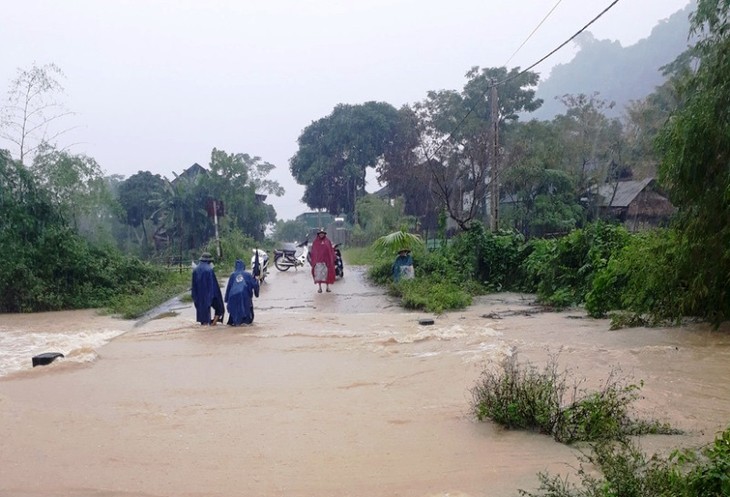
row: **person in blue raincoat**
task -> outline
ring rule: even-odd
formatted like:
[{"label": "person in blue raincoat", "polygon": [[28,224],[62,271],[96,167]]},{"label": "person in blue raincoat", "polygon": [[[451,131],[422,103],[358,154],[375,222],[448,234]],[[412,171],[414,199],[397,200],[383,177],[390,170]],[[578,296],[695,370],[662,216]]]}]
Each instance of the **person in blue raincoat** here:
[{"label": "person in blue raincoat", "polygon": [[413,279],[414,275],[413,260],[409,249],[401,249],[399,252],[392,266],[392,273],[394,281],[397,282],[403,279]]},{"label": "person in blue raincoat", "polygon": [[[199,262],[194,269],[192,275],[191,294],[196,310],[196,321],[203,325],[214,325],[219,322],[222,322],[224,317],[224,304],[219,283],[214,271],[212,263],[213,259],[209,253],[206,252],[201,255]],[[211,308],[213,308],[215,313],[211,321]]]},{"label": "person in blue raincoat", "polygon": [[235,271],[230,275],[226,289],[224,300],[227,304],[229,316],[228,325],[237,326],[243,324],[252,324],[254,317],[253,296],[259,297],[259,282],[252,274],[245,270],[245,265],[243,261],[239,259],[235,262]]}]

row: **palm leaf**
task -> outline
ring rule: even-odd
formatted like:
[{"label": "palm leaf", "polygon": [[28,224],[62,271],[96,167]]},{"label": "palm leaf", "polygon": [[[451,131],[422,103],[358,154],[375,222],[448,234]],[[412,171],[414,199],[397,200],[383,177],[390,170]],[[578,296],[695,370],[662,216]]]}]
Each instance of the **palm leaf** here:
[{"label": "palm leaf", "polygon": [[373,244],[374,249],[381,252],[397,252],[404,249],[413,250],[414,246],[418,246],[423,245],[423,241],[419,235],[400,230],[378,238]]}]

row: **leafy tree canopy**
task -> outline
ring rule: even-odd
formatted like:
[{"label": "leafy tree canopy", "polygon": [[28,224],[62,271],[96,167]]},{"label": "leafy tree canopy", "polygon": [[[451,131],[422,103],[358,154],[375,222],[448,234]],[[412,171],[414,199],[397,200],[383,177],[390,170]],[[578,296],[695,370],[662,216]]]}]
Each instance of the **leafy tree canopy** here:
[{"label": "leafy tree canopy", "polygon": [[165,182],[159,174],[155,175],[148,171],[140,171],[122,182],[118,188],[118,199],[124,210],[126,215],[126,223],[132,226],[140,226],[146,218],[148,220],[157,209],[154,199],[162,193],[165,187]]},{"label": "leafy tree canopy", "polygon": [[699,62],[696,72],[687,78],[680,87],[682,105],[660,134],[659,143],[664,155],[660,170],[660,179],[669,191],[671,200],[679,209],[678,227],[681,234],[681,259],[677,268],[686,284],[687,297],[683,314],[707,316],[717,323],[730,318],[730,118],[728,112],[730,105],[730,3],[726,0],[698,0],[696,13],[692,16],[693,32],[700,37],[697,47]]},{"label": "leafy tree canopy", "polygon": [[365,180],[367,167],[377,167],[387,151],[393,153],[392,145],[397,135],[400,121],[398,111],[390,104],[372,101],[359,105],[339,104],[329,115],[314,122],[305,129],[298,139],[299,149],[290,160],[290,169],[297,182],[305,186],[305,192],[302,200],[312,209],[324,209],[334,214],[344,213],[353,216],[357,199],[365,194]]}]

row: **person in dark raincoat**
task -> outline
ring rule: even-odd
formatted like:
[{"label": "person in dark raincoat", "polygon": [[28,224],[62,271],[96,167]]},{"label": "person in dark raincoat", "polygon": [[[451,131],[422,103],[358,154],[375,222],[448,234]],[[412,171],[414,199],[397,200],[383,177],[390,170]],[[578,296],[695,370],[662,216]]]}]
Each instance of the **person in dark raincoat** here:
[{"label": "person in dark raincoat", "polygon": [[[201,255],[199,262],[193,271],[192,275],[191,294],[196,310],[196,321],[203,325],[214,325],[219,322],[222,322],[224,317],[224,304],[222,295],[218,281],[213,268],[211,255],[206,252]],[[213,308],[215,313],[211,321],[211,308]]]},{"label": "person in dark raincoat", "polygon": [[259,282],[252,274],[245,270],[245,265],[243,261],[239,259],[235,261],[235,269],[229,278],[225,293],[224,301],[226,302],[229,315],[228,324],[233,326],[237,326],[243,324],[252,324],[254,317],[253,296],[259,297]]},{"label": "person in dark raincoat", "polygon": [[399,252],[392,266],[392,272],[394,281],[397,282],[403,279],[411,279],[414,277],[413,260],[409,249],[401,249]]},{"label": "person in dark raincoat", "polygon": [[326,291],[331,292],[329,286],[335,282],[335,254],[333,246],[331,242],[327,237],[324,228],[320,228],[315,239],[312,243],[312,247],[310,251],[311,258],[312,274],[314,283],[319,285],[318,292],[322,294],[322,283],[326,283]]}]

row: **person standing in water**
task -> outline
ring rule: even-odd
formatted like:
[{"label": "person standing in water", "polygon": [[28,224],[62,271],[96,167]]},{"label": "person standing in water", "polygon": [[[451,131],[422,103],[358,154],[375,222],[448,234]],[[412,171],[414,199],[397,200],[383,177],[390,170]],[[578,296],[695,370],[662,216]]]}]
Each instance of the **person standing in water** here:
[{"label": "person standing in water", "polygon": [[326,292],[331,292],[329,285],[334,283],[335,279],[335,252],[332,243],[328,238],[324,228],[320,228],[314,241],[310,252],[311,256],[312,274],[314,283],[319,285],[318,293],[322,293],[322,283],[326,284]]},{"label": "person standing in water", "polygon": [[[196,310],[196,321],[203,325],[213,325],[223,321],[224,315],[224,304],[222,295],[219,284],[212,265],[213,260],[210,253],[206,252],[201,255],[198,263],[192,272],[191,294]],[[211,308],[213,308],[215,313],[211,321]]]},{"label": "person standing in water", "polygon": [[225,293],[224,301],[226,302],[229,315],[227,325],[237,326],[244,324],[252,324],[254,317],[253,296],[259,297],[259,282],[252,274],[245,270],[245,265],[243,261],[239,259],[235,263],[235,268],[228,281]]}]

